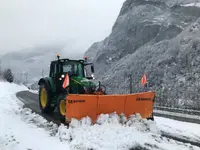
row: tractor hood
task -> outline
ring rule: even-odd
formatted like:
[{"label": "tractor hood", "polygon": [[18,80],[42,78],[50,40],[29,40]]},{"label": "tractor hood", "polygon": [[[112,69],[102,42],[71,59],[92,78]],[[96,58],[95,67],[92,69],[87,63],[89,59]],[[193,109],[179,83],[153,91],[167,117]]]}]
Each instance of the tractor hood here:
[{"label": "tractor hood", "polygon": [[75,82],[80,85],[87,88],[95,88],[96,86],[92,81],[86,78],[77,76],[73,76],[72,78],[72,82]]}]

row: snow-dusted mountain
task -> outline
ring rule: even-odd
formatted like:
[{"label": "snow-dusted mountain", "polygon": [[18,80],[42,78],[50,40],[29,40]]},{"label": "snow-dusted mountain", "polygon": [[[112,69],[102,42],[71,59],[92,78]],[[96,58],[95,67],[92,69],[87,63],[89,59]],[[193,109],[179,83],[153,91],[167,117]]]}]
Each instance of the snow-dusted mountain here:
[{"label": "snow-dusted mountain", "polygon": [[126,0],[112,29],[112,33],[102,41],[94,43],[85,54],[95,63],[96,68],[96,76],[98,80],[102,80],[111,92],[118,93],[124,90],[124,86],[130,87],[125,83],[128,83],[127,76],[130,72],[133,76],[133,91],[135,92],[141,89],[140,79],[145,72],[152,89],[157,91],[158,97],[161,92],[160,102],[175,106],[183,105],[196,108],[200,107],[200,103],[198,100],[200,97],[199,75],[200,71],[200,60],[199,56],[200,52],[200,13],[199,0]]}]

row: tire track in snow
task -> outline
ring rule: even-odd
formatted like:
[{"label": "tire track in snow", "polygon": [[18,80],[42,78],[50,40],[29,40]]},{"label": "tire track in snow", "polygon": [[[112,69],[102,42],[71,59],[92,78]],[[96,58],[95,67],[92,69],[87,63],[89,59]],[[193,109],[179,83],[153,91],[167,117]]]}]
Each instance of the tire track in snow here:
[{"label": "tire track in snow", "polygon": [[51,114],[47,114],[41,113],[41,111],[39,107],[39,104],[38,95],[30,92],[28,91],[24,91],[16,93],[17,98],[22,102],[24,103],[24,107],[27,108],[29,108],[34,112],[38,114],[43,117],[50,122],[52,122],[58,125],[60,125],[59,116],[56,110],[52,113]]},{"label": "tire track in snow", "polygon": [[200,143],[198,142],[193,141],[185,139],[184,137],[182,138],[171,135],[169,133],[162,131],[161,130],[162,134],[160,134],[164,137],[175,140],[176,141],[182,142],[183,143],[187,143],[195,146],[200,147]]}]

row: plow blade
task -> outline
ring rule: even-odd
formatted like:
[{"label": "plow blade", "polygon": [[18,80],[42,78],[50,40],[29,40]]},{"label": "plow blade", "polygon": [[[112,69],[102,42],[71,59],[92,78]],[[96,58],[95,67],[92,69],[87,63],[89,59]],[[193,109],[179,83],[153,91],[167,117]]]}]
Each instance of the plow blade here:
[{"label": "plow blade", "polygon": [[130,94],[118,95],[89,95],[73,94],[69,94],[66,98],[66,120],[69,121],[73,118],[80,120],[81,119],[88,116],[92,119],[93,123],[97,121],[98,115],[103,114],[109,114],[115,112],[119,115],[119,114],[123,113],[124,114],[128,117],[131,115],[138,113],[140,114],[142,118],[151,118],[152,116],[153,110],[153,106],[155,94],[154,92],[145,92],[143,93]]}]

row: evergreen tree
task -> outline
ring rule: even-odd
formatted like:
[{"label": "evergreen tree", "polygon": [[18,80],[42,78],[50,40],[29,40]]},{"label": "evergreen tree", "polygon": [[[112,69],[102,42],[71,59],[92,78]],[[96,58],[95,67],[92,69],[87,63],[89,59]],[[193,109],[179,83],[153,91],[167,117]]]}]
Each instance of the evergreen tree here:
[{"label": "evergreen tree", "polygon": [[6,69],[3,74],[3,78],[9,82],[11,83],[12,81],[13,83],[14,77],[12,73],[11,69]]},{"label": "evergreen tree", "polygon": [[0,79],[1,79],[3,75],[1,63],[1,59],[0,61]]}]

